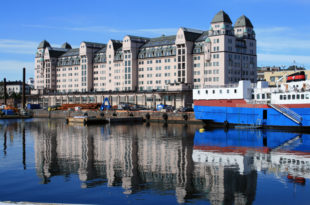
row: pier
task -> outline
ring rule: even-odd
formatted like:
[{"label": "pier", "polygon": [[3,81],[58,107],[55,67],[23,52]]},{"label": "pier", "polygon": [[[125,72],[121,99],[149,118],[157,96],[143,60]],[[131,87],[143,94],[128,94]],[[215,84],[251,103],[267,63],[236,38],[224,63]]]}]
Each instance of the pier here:
[{"label": "pier", "polygon": [[[68,111],[56,110],[52,111],[42,110],[32,110],[31,113],[33,117],[38,118],[66,119],[69,122],[75,122],[84,123],[85,119],[85,124],[94,123],[114,123],[137,122],[156,122],[161,123],[184,124],[203,124],[203,121],[194,119],[196,118],[193,112],[181,112],[173,113],[175,112],[170,112],[148,111],[150,110],[142,111],[125,111],[121,110],[111,111],[113,110],[105,111],[97,111],[93,110],[81,111]],[[86,113],[87,117],[83,117]]]}]

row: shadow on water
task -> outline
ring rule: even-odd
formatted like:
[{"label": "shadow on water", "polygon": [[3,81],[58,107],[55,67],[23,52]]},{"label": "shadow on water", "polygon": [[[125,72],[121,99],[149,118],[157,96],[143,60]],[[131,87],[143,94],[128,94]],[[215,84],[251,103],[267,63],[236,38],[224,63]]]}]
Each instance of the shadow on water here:
[{"label": "shadow on water", "polygon": [[81,183],[81,188],[91,188],[101,186],[113,186],[122,187],[124,195],[132,195],[146,191],[151,190],[158,195],[165,195],[171,191],[175,194],[177,203],[192,202],[199,200],[208,201],[212,204],[252,204],[256,198],[258,171],[267,171],[279,175],[286,175],[290,182],[298,184],[305,184],[305,180],[310,174],[309,168],[310,164],[310,136],[293,133],[253,130],[220,129],[204,130],[197,125],[177,125],[154,123],[148,123],[140,125],[109,125],[99,126],[67,125],[61,121],[51,120],[34,120],[18,124],[7,124],[5,128],[1,130],[3,138],[3,154],[7,155],[7,133],[15,129],[21,130],[23,159],[23,166],[26,170],[26,131],[30,133],[34,140],[33,148],[35,153],[35,170],[42,184],[50,184],[55,176],[62,176],[70,181],[70,175],[77,175]]}]

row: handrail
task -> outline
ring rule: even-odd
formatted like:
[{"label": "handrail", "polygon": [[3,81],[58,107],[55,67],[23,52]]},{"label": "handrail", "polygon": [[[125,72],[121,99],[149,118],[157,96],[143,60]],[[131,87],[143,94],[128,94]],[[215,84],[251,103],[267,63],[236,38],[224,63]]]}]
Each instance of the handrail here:
[{"label": "handrail", "polygon": [[292,120],[298,124],[301,124],[302,118],[301,116],[287,107],[286,106],[277,104],[278,105],[272,104],[268,104],[268,105],[276,110],[287,117]]}]

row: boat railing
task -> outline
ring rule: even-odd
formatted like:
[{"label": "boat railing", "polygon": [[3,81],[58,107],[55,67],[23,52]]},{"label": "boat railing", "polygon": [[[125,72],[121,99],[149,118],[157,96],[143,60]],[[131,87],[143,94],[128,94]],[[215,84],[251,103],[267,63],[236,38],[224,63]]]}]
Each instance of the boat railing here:
[{"label": "boat railing", "polygon": [[256,100],[250,99],[252,100],[248,100],[246,101],[250,104],[266,104],[270,103],[270,102],[269,98],[268,100]]},{"label": "boat railing", "polygon": [[203,88],[234,88],[238,87],[238,84],[229,84],[225,85],[204,85]]}]

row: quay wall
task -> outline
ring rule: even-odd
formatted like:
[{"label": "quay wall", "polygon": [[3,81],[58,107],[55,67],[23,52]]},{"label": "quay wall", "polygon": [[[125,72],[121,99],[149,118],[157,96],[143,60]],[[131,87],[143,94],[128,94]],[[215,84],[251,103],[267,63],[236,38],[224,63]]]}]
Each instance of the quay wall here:
[{"label": "quay wall", "polygon": [[109,118],[113,116],[124,117],[132,116],[137,117],[143,117],[144,120],[148,122],[156,122],[179,123],[201,124],[204,123],[200,120],[196,120],[193,112],[179,112],[175,113],[171,112],[146,111],[96,111],[92,110],[82,111],[69,111],[57,110],[53,111],[41,110],[32,110],[32,116],[36,118],[49,118],[64,119],[70,117],[83,115],[85,112],[89,116],[103,117],[102,116]]}]

